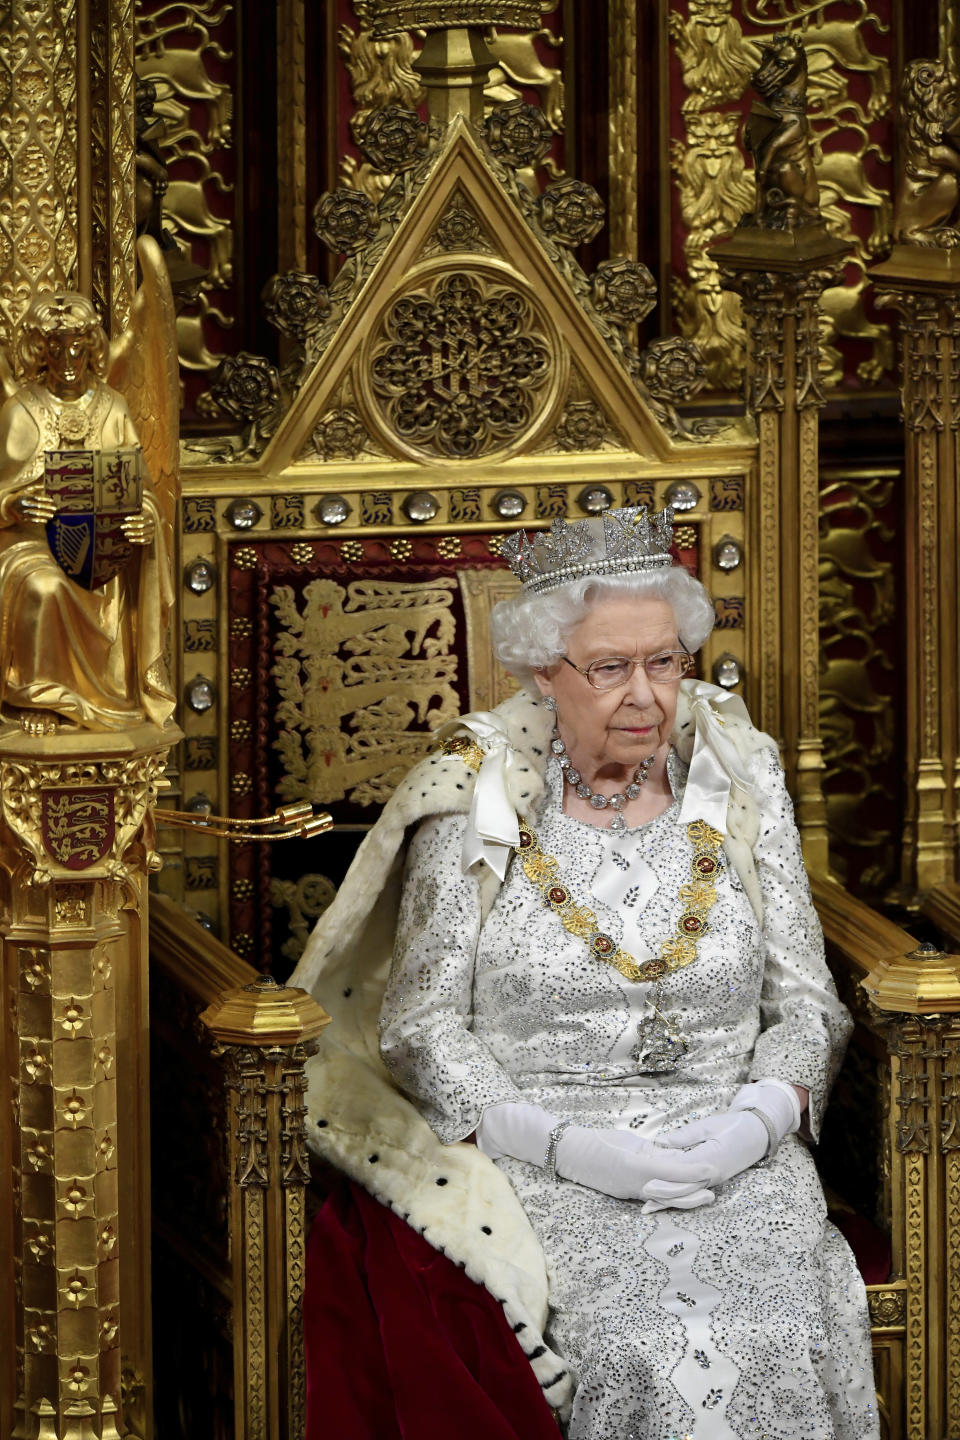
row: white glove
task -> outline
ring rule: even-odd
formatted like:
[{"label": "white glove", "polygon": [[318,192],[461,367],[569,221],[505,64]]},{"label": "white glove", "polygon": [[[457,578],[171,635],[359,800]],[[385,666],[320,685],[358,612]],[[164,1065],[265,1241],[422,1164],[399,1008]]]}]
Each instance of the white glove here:
[{"label": "white glove", "polygon": [[711,1173],[710,1165],[683,1152],[672,1150],[645,1139],[628,1130],[606,1129],[601,1131],[573,1125],[561,1135],[556,1151],[556,1173],[580,1184],[621,1199],[659,1201],[667,1207],[692,1208],[713,1202],[714,1194],[704,1186]]},{"label": "white glove", "polygon": [[665,1146],[682,1148],[686,1154],[709,1167],[707,1184],[721,1184],[774,1152],[784,1137],[798,1130],[801,1122],[800,1102],[793,1087],[775,1079],[746,1085],[735,1096],[728,1111],[687,1125],[663,1137],[661,1143]]},{"label": "white glove", "polygon": [[[714,1196],[702,1183],[710,1171],[709,1164],[653,1143],[628,1130],[608,1129],[598,1130],[572,1125],[561,1133],[554,1155],[557,1174],[617,1198],[638,1200],[655,1199],[680,1208],[692,1208],[712,1201]],[[560,1121],[540,1106],[519,1102],[502,1102],[485,1108],[476,1133],[478,1148],[492,1159],[507,1155],[543,1167],[550,1135]]]},{"label": "white glove", "polygon": [[524,1102],[501,1102],[485,1107],[476,1130],[476,1143],[481,1152],[493,1160],[507,1155],[543,1167],[551,1132],[559,1122],[556,1116],[537,1105]]}]

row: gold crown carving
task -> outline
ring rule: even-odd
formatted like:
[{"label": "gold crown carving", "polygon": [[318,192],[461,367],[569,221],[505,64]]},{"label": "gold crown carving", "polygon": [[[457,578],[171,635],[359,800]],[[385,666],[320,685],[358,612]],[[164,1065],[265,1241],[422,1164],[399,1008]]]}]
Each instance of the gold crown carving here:
[{"label": "gold crown carving", "polygon": [[499,552],[522,581],[525,594],[541,594],[580,577],[626,574],[670,567],[674,563],[671,554],[673,511],[668,507],[652,515],[643,507],[628,507],[606,512],[601,519],[581,520],[568,525],[563,519],[555,519],[550,530],[539,534],[531,541],[522,530],[502,542]]}]

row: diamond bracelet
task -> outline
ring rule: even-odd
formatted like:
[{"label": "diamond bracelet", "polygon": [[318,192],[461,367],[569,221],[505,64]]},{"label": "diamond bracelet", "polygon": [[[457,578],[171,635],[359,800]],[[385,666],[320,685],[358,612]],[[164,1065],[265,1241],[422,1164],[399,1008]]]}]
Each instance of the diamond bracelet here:
[{"label": "diamond bracelet", "polygon": [[557,1147],[562,1134],[573,1124],[572,1120],[563,1120],[552,1129],[548,1138],[543,1167],[551,1178],[557,1178],[556,1161]]},{"label": "diamond bracelet", "polygon": [[750,1113],[757,1117],[765,1127],[768,1137],[768,1149],[757,1163],[760,1167],[769,1164],[777,1153],[781,1139],[778,1129],[772,1119],[759,1108],[751,1107],[742,1107],[740,1113]]}]

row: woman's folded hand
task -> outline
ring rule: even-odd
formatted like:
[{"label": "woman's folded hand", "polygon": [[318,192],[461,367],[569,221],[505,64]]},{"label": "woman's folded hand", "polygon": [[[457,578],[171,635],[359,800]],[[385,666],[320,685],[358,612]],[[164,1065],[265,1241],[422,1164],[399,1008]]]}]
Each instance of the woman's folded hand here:
[{"label": "woman's folded hand", "polygon": [[[555,1145],[556,1174],[620,1199],[653,1200],[679,1208],[691,1208],[712,1202],[714,1195],[703,1183],[712,1172],[710,1165],[690,1157],[687,1153],[653,1143],[626,1129],[597,1129],[567,1124]],[[483,1153],[494,1159],[507,1155],[543,1167],[551,1137],[560,1124],[557,1117],[539,1106],[523,1102],[500,1102],[485,1108],[476,1132],[477,1145]]]},{"label": "woman's folded hand", "polygon": [[556,1171],[564,1177],[617,1198],[633,1200],[655,1200],[679,1208],[693,1208],[713,1201],[714,1196],[704,1183],[709,1182],[711,1166],[699,1159],[693,1159],[685,1152],[672,1150],[645,1139],[628,1130],[610,1129],[598,1130],[572,1125],[560,1137],[556,1150]]},{"label": "woman's folded hand", "polygon": [[798,1129],[801,1119],[799,1101],[791,1087],[781,1082],[760,1082],[746,1085],[737,1093],[728,1111],[693,1122],[661,1138],[664,1146],[676,1147],[708,1168],[709,1184],[721,1184],[775,1152],[781,1140]]},{"label": "woman's folded hand", "polygon": [[695,1157],[707,1168],[711,1184],[721,1184],[764,1158],[769,1151],[770,1137],[764,1124],[756,1114],[748,1111],[735,1112],[729,1111],[690,1124],[662,1139],[664,1144],[683,1148],[678,1152]]}]

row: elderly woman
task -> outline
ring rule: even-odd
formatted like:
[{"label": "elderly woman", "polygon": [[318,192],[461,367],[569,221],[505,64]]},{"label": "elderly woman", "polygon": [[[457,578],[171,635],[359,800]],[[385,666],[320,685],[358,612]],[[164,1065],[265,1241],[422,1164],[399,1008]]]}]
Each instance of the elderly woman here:
[{"label": "elderly woman", "polygon": [[[864,1290],[848,1248],[831,1225],[805,1139],[815,1139],[850,1024],[830,979],[775,745],[752,728],[739,699],[685,677],[714,620],[703,587],[669,557],[669,516],[624,510],[512,544],[509,559],[524,581],[520,597],[497,607],[492,621],[499,656],[526,689],[496,712],[465,717],[397,795],[354,866],[366,879],[364,900],[349,879],[295,977],[304,984],[329,971],[317,994],[345,1027],[341,1055],[363,1060],[348,1073],[333,1055],[317,1078],[325,1120],[348,1140],[313,1139],[493,1289],[523,1340],[542,1321],[527,1242],[489,1168],[507,1181],[544,1254],[550,1294],[543,1344],[532,1347],[547,1398],[564,1412],[570,1440],[868,1440],[878,1434]],[[382,1087],[379,1122],[361,1118],[376,1102],[376,1063],[361,1035],[380,1003],[380,1047],[387,1072],[447,1150],[438,1155]],[[395,929],[388,896],[403,828],[424,816],[408,844],[389,976],[376,951],[374,915]],[[360,1158],[373,1133],[390,1174],[371,1179]],[[336,935],[367,952],[366,968],[337,960]],[[364,998],[353,1013],[334,994],[350,974]],[[477,1245],[472,1229],[502,1232],[499,1258]],[[438,1213],[436,1186],[453,1187],[453,1220]],[[353,1101],[336,1100],[337,1083],[353,1083]],[[575,1381],[571,1408],[561,1377]]]}]

